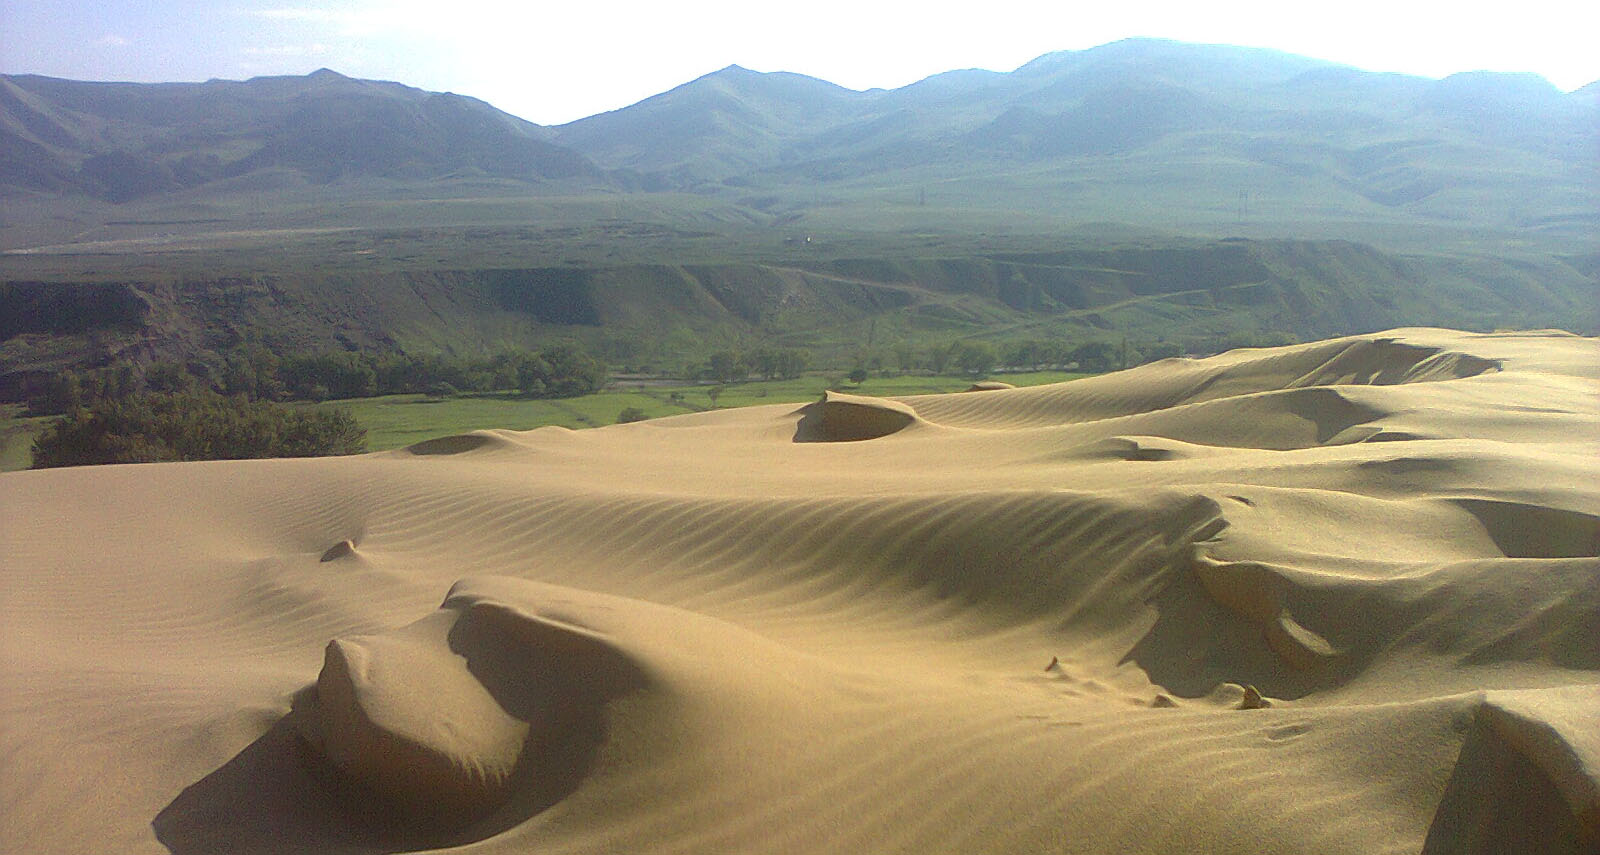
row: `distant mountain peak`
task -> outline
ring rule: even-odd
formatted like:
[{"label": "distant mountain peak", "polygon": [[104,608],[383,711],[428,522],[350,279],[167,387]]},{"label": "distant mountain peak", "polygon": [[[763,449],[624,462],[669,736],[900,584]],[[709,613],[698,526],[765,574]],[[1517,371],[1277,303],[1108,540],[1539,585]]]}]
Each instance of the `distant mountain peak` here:
[{"label": "distant mountain peak", "polygon": [[1439,81],[1441,85],[1459,87],[1470,87],[1528,94],[1549,95],[1560,94],[1560,90],[1546,78],[1534,72],[1512,72],[1479,70],[1453,73]]},{"label": "distant mountain peak", "polygon": [[[40,78],[6,78],[0,101],[0,196],[7,188],[58,193],[77,192],[115,202],[210,185],[225,187],[255,177],[291,174],[312,183],[371,177],[423,182],[463,175],[532,182],[572,179],[586,186],[603,185],[610,179],[586,157],[545,140],[543,130],[474,99],[425,91],[397,83],[357,80],[323,67],[310,74],[197,84],[102,84]],[[172,142],[191,138],[206,141],[188,150]]]}]

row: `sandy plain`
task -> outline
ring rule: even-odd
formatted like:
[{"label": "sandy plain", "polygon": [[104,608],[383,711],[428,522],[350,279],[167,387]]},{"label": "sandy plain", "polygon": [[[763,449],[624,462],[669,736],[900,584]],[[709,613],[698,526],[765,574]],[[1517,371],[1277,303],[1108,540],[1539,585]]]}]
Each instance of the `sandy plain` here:
[{"label": "sandy plain", "polygon": [[362,457],[98,467],[0,475],[0,850],[19,853],[374,853],[456,848],[481,853],[1238,852],[1243,853],[1596,852],[1600,820],[1600,342],[1563,334],[1408,330],[1159,364],[1053,386],[886,400],[832,394],[815,404],[722,411],[584,431],[478,432]]}]

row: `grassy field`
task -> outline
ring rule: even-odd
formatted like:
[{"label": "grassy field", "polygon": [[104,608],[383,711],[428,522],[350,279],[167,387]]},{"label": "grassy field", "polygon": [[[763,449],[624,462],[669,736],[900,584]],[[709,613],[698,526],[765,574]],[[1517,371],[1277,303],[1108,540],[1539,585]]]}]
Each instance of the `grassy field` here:
[{"label": "grassy field", "polygon": [[[818,375],[791,380],[741,382],[722,386],[713,404],[711,385],[650,386],[639,388],[616,388],[590,395],[565,399],[528,399],[511,396],[492,396],[437,399],[415,394],[335,401],[297,406],[348,409],[367,430],[368,449],[374,452],[402,447],[431,438],[491,428],[525,430],[554,425],[575,429],[613,425],[624,408],[638,408],[648,419],[718,409],[785,403],[802,403],[815,400],[831,385],[854,394],[893,396],[955,392],[967,388],[973,381],[963,377],[915,375],[871,378],[860,384],[836,384],[836,378]],[[48,424],[49,418],[23,416],[20,404],[0,409],[0,473],[28,468],[32,438]],[[998,378],[1020,386],[1059,382],[1085,375],[1066,372],[1038,372],[1004,375]]]},{"label": "grassy field", "polygon": [[[368,431],[368,448],[375,451],[397,448],[431,438],[490,428],[526,430],[553,425],[576,429],[614,424],[623,408],[639,408],[649,419],[714,409],[711,385],[684,385],[613,389],[590,395],[565,399],[525,399],[509,396],[495,396],[430,399],[416,394],[330,402],[306,406],[347,408]],[[808,402],[817,399],[830,384],[830,377],[808,376],[793,380],[744,382],[724,385],[716,400],[714,408],[723,409],[770,404]],[[959,376],[915,376],[874,377],[858,385],[848,384],[837,387],[853,394],[892,396],[955,392],[967,388],[973,381]],[[1085,375],[1065,372],[1007,374],[1000,379],[1020,386],[1059,382]]]},{"label": "grassy field", "polygon": [[25,408],[19,404],[0,405],[0,473],[27,469],[31,462],[31,447],[33,439],[51,420],[47,417],[27,417],[23,415]]}]

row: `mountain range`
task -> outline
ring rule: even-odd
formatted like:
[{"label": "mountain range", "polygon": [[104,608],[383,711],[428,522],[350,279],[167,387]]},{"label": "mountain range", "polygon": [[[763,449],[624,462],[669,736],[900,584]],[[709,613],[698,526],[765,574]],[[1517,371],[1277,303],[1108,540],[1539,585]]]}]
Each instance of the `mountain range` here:
[{"label": "mountain range", "polygon": [[398,84],[355,80],[325,69],[306,76],[180,84],[87,83],[28,75],[7,76],[0,80],[0,184],[23,190],[85,194],[117,202],[204,185],[220,185],[272,171],[291,171],[320,184],[358,173],[425,181],[465,171],[532,180],[600,176],[600,171],[583,156],[545,140],[540,128],[474,99],[452,94],[430,93]]},{"label": "mountain range", "polygon": [[545,128],[471,98],[318,71],[308,76],[165,84],[86,83],[26,75],[0,76],[0,317],[0,401],[67,367],[162,359],[207,366],[240,342],[265,342],[287,353],[323,349],[475,354],[562,338],[578,341],[618,364],[692,366],[712,348],[778,344],[809,349],[821,365],[840,366],[895,344],[1042,337],[1182,342],[1204,349],[1269,333],[1317,337],[1409,326],[1600,328],[1600,83],[1566,94],[1533,74],[1462,73],[1439,80],[1375,73],[1266,50],[1133,39],[1088,50],[1047,54],[1013,71],[954,70],[893,90],[855,91],[806,76],[726,67],[623,109]]},{"label": "mountain range", "polygon": [[930,208],[900,215],[908,224],[993,225],[1014,214],[1059,220],[1142,222],[1141,205],[1160,226],[1228,223],[1258,213],[1285,221],[1402,220],[1580,234],[1600,226],[1598,135],[1600,84],[1566,94],[1536,75],[1475,72],[1435,79],[1369,72],[1269,50],[1134,39],[1086,50],[1049,53],[1011,72],[952,70],[897,89],[857,91],[793,73],[760,73],[732,65],[625,108],[550,128],[525,122],[473,98],[345,77],[325,69],[306,76],[183,84],[86,83],[25,75],[0,77],[0,193],[78,196],[121,202],[183,193],[218,194],[376,178],[415,185],[480,178],[511,180],[534,194],[688,192],[719,198],[755,222],[782,224],[861,202]]}]

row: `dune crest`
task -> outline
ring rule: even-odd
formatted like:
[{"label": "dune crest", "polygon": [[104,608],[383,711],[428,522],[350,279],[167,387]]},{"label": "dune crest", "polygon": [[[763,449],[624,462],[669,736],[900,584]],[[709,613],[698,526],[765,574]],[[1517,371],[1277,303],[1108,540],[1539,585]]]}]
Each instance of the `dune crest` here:
[{"label": "dune crest", "polygon": [[830,391],[825,391],[821,400],[800,409],[801,418],[795,433],[795,442],[851,442],[882,438],[898,432],[919,422],[920,418],[912,407],[899,401]]},{"label": "dune crest", "polygon": [[0,840],[11,852],[337,855],[464,848],[483,853],[1156,853],[1595,852],[1600,845],[1600,645],[1600,341],[1570,335],[1409,329],[1151,365],[1053,386],[887,400],[831,392],[812,404],[708,412],[638,427],[478,432],[362,457],[57,469],[0,476]]}]

